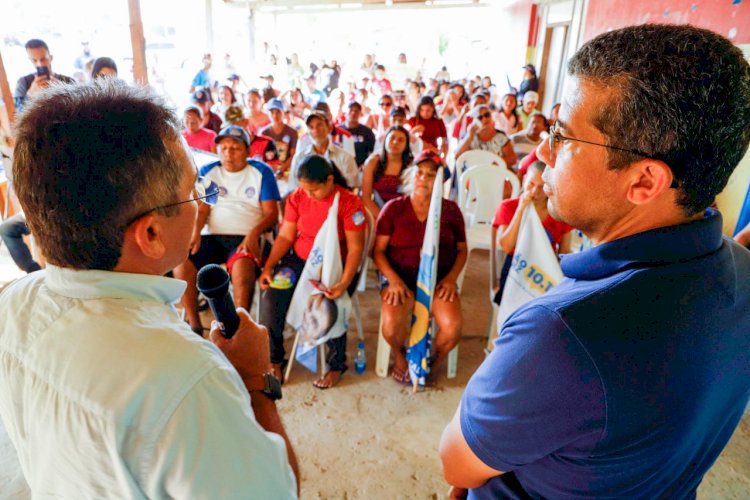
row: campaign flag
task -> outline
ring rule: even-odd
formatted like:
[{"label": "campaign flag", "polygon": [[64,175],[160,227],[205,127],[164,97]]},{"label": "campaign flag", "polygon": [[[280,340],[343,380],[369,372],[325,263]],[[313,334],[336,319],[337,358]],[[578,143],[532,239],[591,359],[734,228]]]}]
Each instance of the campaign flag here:
[{"label": "campaign flag", "polygon": [[436,283],[443,187],[443,169],[440,168],[434,183],[421,253],[417,282],[417,287],[408,347],[406,355],[410,377],[416,390],[417,386],[424,387],[429,370],[430,346],[431,346],[430,317],[431,305]]},{"label": "campaign flag", "polygon": [[302,272],[292,298],[286,321],[294,327],[299,339],[294,359],[313,372],[317,372],[318,346],[330,339],[340,337],[348,330],[348,319],[351,309],[351,299],[346,292],[333,301],[323,294],[322,289],[329,288],[339,282],[343,274],[343,270],[338,233],[338,217],[339,193],[336,193],[333,203],[329,210],[327,218],[315,238],[313,246]]},{"label": "campaign flag", "polygon": [[[549,239],[535,208],[530,203],[524,210],[520,224],[517,242],[508,275],[504,286],[497,319],[498,333],[507,318],[522,305],[544,294],[554,287],[564,277],[558,259],[549,243]],[[487,348],[491,351],[494,346],[496,338],[489,338]]]}]

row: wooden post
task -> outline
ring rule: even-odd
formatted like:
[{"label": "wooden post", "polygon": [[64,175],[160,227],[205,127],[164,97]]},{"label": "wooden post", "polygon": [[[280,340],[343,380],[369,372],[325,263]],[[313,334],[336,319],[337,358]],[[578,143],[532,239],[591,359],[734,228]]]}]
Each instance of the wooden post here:
[{"label": "wooden post", "polygon": [[1,53],[0,51],[0,94],[4,102],[5,108],[4,108],[7,115],[7,123],[12,126],[15,114],[15,104],[10,89],[9,84]]},{"label": "wooden post", "polygon": [[144,85],[148,85],[148,75],[145,54],[145,41],[141,17],[139,0],[128,0],[129,16],[130,22],[131,40],[133,51],[133,75],[136,83]]}]

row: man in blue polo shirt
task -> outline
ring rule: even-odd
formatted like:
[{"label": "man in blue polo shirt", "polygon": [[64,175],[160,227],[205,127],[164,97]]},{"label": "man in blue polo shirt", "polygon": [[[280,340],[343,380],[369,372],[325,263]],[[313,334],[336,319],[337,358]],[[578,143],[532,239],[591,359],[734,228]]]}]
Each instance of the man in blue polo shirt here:
[{"label": "man in blue polo shirt", "polygon": [[[190,256],[186,262],[174,269],[175,277],[187,281],[188,285],[182,300],[188,321],[195,332],[202,335],[203,330],[198,312],[196,280],[197,270],[208,263],[226,263],[232,280],[236,306],[249,309],[259,264],[262,257],[260,242],[262,235],[278,222],[278,203],[280,196],[274,173],[267,164],[248,158],[250,147],[250,138],[246,130],[238,126],[229,126],[220,131],[216,138],[220,159],[201,168],[198,174],[219,187],[219,197],[215,206],[200,206],[191,243]],[[200,235],[206,225],[206,234]]]},{"label": "man in blue polo shirt", "polygon": [[[697,487],[742,418],[750,390],[750,252],[723,236],[721,215],[708,207],[723,188],[750,143],[750,69],[740,50],[716,33],[688,26],[644,25],[605,33],[585,44],[568,64],[571,81],[551,135],[536,151],[547,166],[543,177],[551,216],[581,229],[597,246],[561,260],[566,279],[548,294],[519,308],[504,324],[495,349],[470,380],[455,416],[444,432],[440,450],[445,478],[453,487],[453,496],[475,498],[618,498],[695,497]],[[723,116],[706,128],[705,116]]]}]

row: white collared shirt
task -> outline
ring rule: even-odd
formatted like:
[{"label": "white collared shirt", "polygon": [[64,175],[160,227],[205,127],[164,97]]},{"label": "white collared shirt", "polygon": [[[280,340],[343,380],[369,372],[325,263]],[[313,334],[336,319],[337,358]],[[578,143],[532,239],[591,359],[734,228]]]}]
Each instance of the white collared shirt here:
[{"label": "white collared shirt", "polygon": [[297,493],[282,437],[263,430],[255,420],[248,394],[240,378],[221,351],[189,330],[171,307],[184,292],[185,282],[163,277],[92,270],[79,271],[52,266],[11,283],[0,295],[0,415],[18,454],[23,473],[35,497],[84,498],[224,498],[292,498]]},{"label": "white collared shirt", "polygon": [[[351,188],[359,187],[361,183],[358,168],[354,157],[342,149],[336,146],[329,140],[326,152],[323,156],[336,165]],[[314,149],[314,144],[311,143],[299,149],[293,158],[288,179],[288,192],[294,191],[299,185],[297,177],[297,173],[299,166],[304,158],[310,155],[317,154]]]}]

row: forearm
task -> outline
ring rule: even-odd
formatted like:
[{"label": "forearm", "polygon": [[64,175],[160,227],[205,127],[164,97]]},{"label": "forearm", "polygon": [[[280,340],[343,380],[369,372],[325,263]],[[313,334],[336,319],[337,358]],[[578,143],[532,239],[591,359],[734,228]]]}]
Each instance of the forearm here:
[{"label": "forearm", "polygon": [[500,236],[499,242],[502,249],[506,254],[511,254],[515,247],[517,240],[524,207],[519,206],[512,218],[510,223]]},{"label": "forearm", "polygon": [[265,430],[277,434],[282,437],[285,442],[289,464],[296,478],[298,495],[300,486],[300,478],[296,455],[286,432],[281,421],[275,402],[263,394],[256,391],[251,396],[251,404],[257,423]]},{"label": "forearm", "polygon": [[455,282],[463,269],[467,261],[468,255],[467,247],[463,246],[463,248],[459,247],[459,252],[453,265],[451,269],[445,278]]},{"label": "forearm", "polygon": [[264,214],[263,218],[248,232],[248,236],[252,237],[257,239],[263,234],[275,226],[278,222],[278,213],[276,210],[274,213],[270,213]]},{"label": "forearm", "polygon": [[278,236],[275,241],[269,256],[264,267],[271,272],[275,266],[293,245],[293,241],[282,236]]},{"label": "forearm", "polygon": [[362,250],[358,251],[350,251],[347,256],[344,268],[340,282],[344,283],[348,287],[352,280],[355,276],[360,264],[362,255]]},{"label": "forearm", "polygon": [[466,138],[461,144],[455,153],[455,157],[458,158],[465,152],[470,149],[469,148],[471,143],[474,137],[474,133],[470,131]]},{"label": "forearm", "polygon": [[391,265],[384,251],[380,251],[377,249],[375,249],[373,255],[373,259],[378,270],[388,281],[391,283],[401,278],[400,277]]}]

